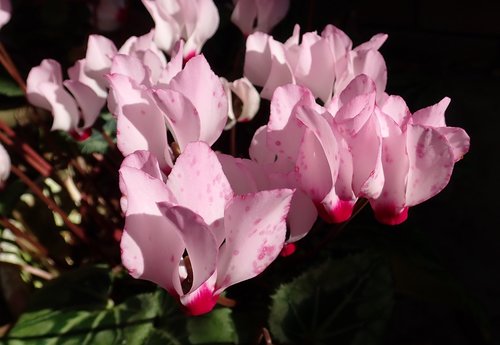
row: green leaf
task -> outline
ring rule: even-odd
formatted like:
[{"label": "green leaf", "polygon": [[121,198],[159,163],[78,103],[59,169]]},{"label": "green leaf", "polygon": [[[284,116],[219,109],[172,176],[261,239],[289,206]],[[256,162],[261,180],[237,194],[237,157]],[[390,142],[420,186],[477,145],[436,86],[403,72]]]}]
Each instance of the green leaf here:
[{"label": "green leaf", "polygon": [[101,118],[104,120],[103,129],[108,135],[112,137],[116,136],[117,123],[116,119],[112,114],[108,112],[103,112],[105,113],[101,113]]},{"label": "green leaf", "polygon": [[22,315],[19,321],[9,333],[6,339],[8,345],[27,344],[116,344],[120,343],[141,344],[154,329],[154,321],[160,311],[154,294],[149,293],[132,297],[124,303],[112,308],[101,310],[60,310],[44,309],[28,312]]},{"label": "green leaf", "polygon": [[295,344],[350,344],[362,345],[377,344],[384,332],[387,321],[391,314],[393,304],[392,287],[390,272],[384,260],[372,252],[366,252],[359,254],[353,255],[340,259],[330,259],[319,266],[311,269],[289,283],[282,285],[272,297],[272,302],[269,321],[271,331],[274,337],[281,342]]},{"label": "green leaf", "polygon": [[78,142],[79,149],[83,154],[100,153],[104,153],[108,150],[108,146],[109,146],[107,142],[104,138],[102,134],[95,130],[92,130],[91,136],[87,139],[81,142]]},{"label": "green leaf", "polygon": [[238,334],[237,336],[235,325],[231,316],[231,309],[227,308],[218,308],[220,309],[215,309],[210,313],[200,316],[189,318],[187,322],[187,329],[189,336],[189,340],[193,345],[202,344],[238,344]]},{"label": "green leaf", "polygon": [[24,95],[23,91],[22,90],[15,82],[10,79],[6,77],[0,77],[0,94],[3,95],[10,97],[19,97]]},{"label": "green leaf", "polygon": [[[178,309],[173,299],[160,289],[153,293],[145,293],[130,297],[120,304],[116,305],[110,298],[113,281],[109,268],[105,266],[93,266],[77,269],[69,272],[51,282],[35,293],[28,309],[4,338],[0,339],[0,343],[9,345],[34,344],[50,345],[57,344],[73,344],[77,345],[94,344],[150,344],[182,345],[176,334],[171,329],[177,325],[172,315],[178,315]],[[156,329],[162,317],[163,324],[171,326],[163,329]]]}]

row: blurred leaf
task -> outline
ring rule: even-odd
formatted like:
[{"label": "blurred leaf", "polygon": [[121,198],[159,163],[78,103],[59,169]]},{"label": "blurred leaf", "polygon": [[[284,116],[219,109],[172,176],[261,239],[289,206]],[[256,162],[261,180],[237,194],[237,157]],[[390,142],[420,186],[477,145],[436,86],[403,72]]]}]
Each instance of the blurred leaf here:
[{"label": "blurred leaf", "polygon": [[24,94],[21,88],[13,81],[7,77],[0,77],[0,94],[3,95],[10,97],[19,97],[24,95]]},{"label": "blurred leaf", "polygon": [[189,318],[187,322],[187,329],[189,336],[189,340],[193,345],[202,344],[238,344],[238,334],[237,336],[235,325],[231,316],[231,309],[227,308],[221,308],[219,309],[215,309],[209,313],[201,316],[193,317]]},{"label": "blurred leaf", "polygon": [[78,142],[78,146],[80,150],[83,154],[100,153],[105,153],[108,148],[108,144],[102,135],[102,134],[95,130],[92,130],[91,136],[87,139],[81,142]]},{"label": "blurred leaf", "polygon": [[112,137],[116,136],[117,123],[116,119],[112,114],[108,112],[101,113],[101,117],[104,121],[103,129],[106,133]]},{"label": "blurred leaf", "polygon": [[309,270],[288,284],[282,285],[272,297],[272,303],[269,321],[271,331],[274,337],[280,341],[293,344],[352,344],[361,345],[378,344],[385,330],[386,324],[391,314],[393,303],[393,293],[390,272],[384,260],[372,252],[366,252],[339,259],[330,259],[321,265]]}]

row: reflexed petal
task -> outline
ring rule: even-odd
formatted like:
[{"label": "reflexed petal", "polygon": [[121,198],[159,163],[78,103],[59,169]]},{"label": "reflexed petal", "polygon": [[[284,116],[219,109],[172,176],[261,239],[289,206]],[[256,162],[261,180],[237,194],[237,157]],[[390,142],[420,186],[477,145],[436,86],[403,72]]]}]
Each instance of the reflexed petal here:
[{"label": "reflexed petal", "polygon": [[156,156],[160,163],[161,168],[164,169],[172,165],[170,158],[166,153],[168,150],[165,121],[164,116],[146,91],[126,76],[116,74],[109,76],[110,86],[110,96],[108,100],[108,107],[113,114],[117,117],[117,146],[123,154],[125,156],[137,150],[147,150],[152,152]]},{"label": "reflexed petal", "polygon": [[144,65],[137,57],[119,54],[113,58],[112,64],[110,68],[110,74],[117,74],[125,76],[133,80],[138,84],[144,84],[150,87],[149,76]]},{"label": "reflexed petal", "polygon": [[295,78],[293,74],[290,66],[287,61],[285,51],[282,44],[272,39],[268,41],[271,57],[271,66],[270,71],[265,83],[261,92],[261,97],[267,99],[271,99],[275,90],[277,87],[291,83],[295,83]]},{"label": "reflexed petal", "polygon": [[108,83],[104,74],[108,73],[111,66],[113,57],[118,53],[116,47],[112,41],[105,37],[100,35],[90,35],[88,39],[87,50],[85,60],[85,71],[87,75],[96,80],[101,87],[105,87]]},{"label": "reflexed petal", "polygon": [[179,206],[172,206],[167,203],[160,203],[158,205],[163,215],[170,220],[176,231],[181,237],[185,245],[191,266],[193,275],[192,285],[187,293],[191,292],[197,289],[214,274],[217,263],[218,247],[213,235],[206,224],[200,216],[189,209]]},{"label": "reflexed petal", "polygon": [[190,141],[191,142],[200,140],[200,118],[198,112],[190,101],[182,93],[169,89],[157,89],[153,91],[153,96],[158,106],[163,112],[169,128],[173,136],[175,141],[179,146],[182,152]]},{"label": "reflexed petal", "polygon": [[83,124],[82,128],[88,128],[92,126],[100,114],[100,112],[106,101],[106,99],[97,95],[91,88],[84,84],[78,81],[74,80],[67,80],[63,82],[63,83],[71,93],[75,99],[81,111],[81,115],[83,119]]},{"label": "reflexed petal", "polygon": [[181,29],[175,18],[166,11],[161,9],[161,1],[153,0],[141,0],[155,22],[155,34],[154,39],[159,48],[169,53],[173,47],[176,41],[178,41],[181,37]]},{"label": "reflexed petal", "polygon": [[440,128],[434,128],[446,138],[453,152],[453,156],[455,162],[463,158],[464,155],[469,151],[470,143],[470,139],[467,133],[462,128],[452,127],[444,127]]},{"label": "reflexed petal", "polygon": [[169,83],[169,88],[178,91],[188,98],[194,106],[198,112],[200,120],[200,135],[199,140],[204,141],[211,145],[218,139],[225,126],[227,118],[227,99],[221,82],[217,76],[213,73],[206,59],[202,56],[196,56],[188,61],[182,72],[178,73]]},{"label": "reflexed petal", "polygon": [[188,56],[193,53],[199,54],[203,46],[208,39],[214,35],[219,25],[219,15],[218,10],[213,1],[214,0],[197,0],[196,7],[197,14],[195,26],[192,32],[187,31],[188,36],[184,48],[184,57]]},{"label": "reflexed petal", "polygon": [[448,183],[453,169],[454,161],[453,151],[449,144],[447,139],[435,129],[418,125],[409,125],[407,131],[407,149],[409,160],[409,170],[406,195],[407,206],[413,206],[422,202],[430,198],[440,192]]},{"label": "reflexed petal", "polygon": [[412,123],[419,125],[435,127],[445,127],[445,112],[447,108],[451,101],[451,98],[445,97],[438,103],[428,107],[419,110],[414,113],[412,117]]},{"label": "reflexed petal", "polygon": [[236,196],[228,206],[225,213],[226,242],[221,248],[217,270],[218,274],[216,288],[216,292],[220,292],[229,286],[244,280],[249,279],[261,273],[279,254],[284,244],[286,233],[286,219],[289,209],[293,191],[288,189],[265,191],[251,194]]},{"label": "reflexed petal", "polygon": [[223,217],[225,208],[227,203],[233,196],[233,192],[218,160],[215,154],[205,142],[196,142],[188,144],[184,151],[178,158],[167,180],[167,185],[170,191],[176,196],[178,204],[188,208],[203,217],[204,221],[209,225],[215,221]]},{"label": "reflexed petal", "polygon": [[262,126],[256,130],[252,139],[249,149],[249,155],[251,159],[261,164],[269,164],[274,162],[276,158],[276,154],[270,150],[267,145],[267,138],[268,126]]},{"label": "reflexed petal", "polygon": [[169,202],[169,195],[164,183],[140,170],[125,166],[120,169],[121,186],[125,186],[128,202],[124,232],[121,240],[122,262],[133,277],[152,281],[168,290],[172,294],[178,294],[182,292],[174,281],[179,279],[179,262],[185,246],[174,225],[162,215],[157,204],[161,202]]},{"label": "reflexed petal", "polygon": [[389,95],[380,107],[381,111],[392,118],[392,120],[396,122],[403,131],[406,127],[406,123],[410,120],[411,114],[403,98],[399,96]]},{"label": "reflexed petal", "polygon": [[253,84],[260,86],[265,85],[270,73],[272,60],[269,45],[269,41],[274,39],[267,34],[260,32],[256,32],[247,37],[246,44],[246,48],[244,68],[244,76],[248,78]]},{"label": "reflexed petal", "polygon": [[407,213],[406,206],[406,193],[409,163],[408,155],[406,145],[406,133],[402,132],[399,126],[392,117],[382,113],[383,121],[387,130],[387,135],[383,138],[382,155],[382,162],[385,178],[385,182],[381,194],[375,199],[370,199],[370,203],[376,218],[379,222],[390,225],[396,225],[406,220]]}]

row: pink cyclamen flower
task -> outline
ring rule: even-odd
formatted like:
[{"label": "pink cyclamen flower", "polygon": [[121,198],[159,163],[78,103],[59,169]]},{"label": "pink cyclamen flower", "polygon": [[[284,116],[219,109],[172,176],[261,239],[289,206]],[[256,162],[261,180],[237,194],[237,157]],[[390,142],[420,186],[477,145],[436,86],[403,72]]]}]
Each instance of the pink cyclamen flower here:
[{"label": "pink cyclamen flower", "polygon": [[0,189],[3,188],[5,182],[8,178],[10,174],[11,164],[10,157],[8,153],[2,145],[0,143]]},{"label": "pink cyclamen flower", "polygon": [[187,59],[199,53],[207,40],[215,34],[219,24],[219,16],[217,8],[212,0],[142,0],[143,4],[149,12],[155,23],[155,41],[159,48],[171,55],[175,43],[182,38],[186,43],[184,47],[184,57]]},{"label": "pink cyclamen flower", "polygon": [[[173,58],[161,73],[160,83],[154,87],[150,87],[150,82],[140,82],[146,74],[144,67],[137,59],[129,58],[119,63],[127,64],[132,67],[126,69],[128,74],[113,73],[108,76],[111,90],[108,105],[111,112],[117,116],[117,146],[125,156],[137,150],[149,150],[157,157],[162,168],[167,172],[171,167],[175,158],[167,140],[167,128],[182,153],[188,143],[194,141],[203,141],[211,145],[217,140],[226,125],[228,109],[227,99],[220,79],[214,74],[203,55],[199,55],[189,60],[181,71],[175,74],[182,66],[182,59]],[[120,55],[116,59],[123,59]]]},{"label": "pink cyclamen flower", "polygon": [[[121,242],[122,262],[133,277],[152,281],[164,288],[179,300],[189,314],[198,315],[210,311],[215,305],[218,295],[229,286],[258,275],[279,255],[285,241],[286,227],[285,221],[293,192],[289,189],[280,189],[240,195],[234,194],[215,154],[206,143],[196,142],[188,145],[177,161],[166,181],[154,156],[146,151],[138,151],[125,158],[120,171],[120,186],[124,199],[122,203],[126,216],[124,231]],[[186,250],[189,258],[182,257]]]},{"label": "pink cyclamen flower", "polygon": [[231,21],[240,28],[244,35],[248,35],[254,32],[258,31],[267,33],[271,31],[274,26],[284,18],[289,8],[289,0],[233,0],[235,7],[231,16]]},{"label": "pink cyclamen flower", "polygon": [[380,107],[378,114],[382,126],[383,147],[382,158],[384,174],[386,179],[382,192],[378,198],[369,199],[377,220],[386,224],[395,225],[405,221],[408,215],[408,208],[427,200],[440,192],[448,184],[455,164],[469,149],[470,138],[463,129],[455,127],[447,127],[444,118],[444,113],[450,102],[450,98],[445,98],[435,105],[420,110],[411,115],[404,101],[399,96],[389,96]]},{"label": "pink cyclamen flower", "polygon": [[327,26],[319,36],[316,32],[305,32],[300,40],[300,27],[296,25],[292,36],[284,43],[276,41],[273,37],[263,33],[257,32],[249,36],[246,43],[244,74],[253,84],[264,87],[261,93],[262,98],[270,99],[275,89],[280,86],[290,83],[308,87],[315,96],[326,102],[334,95],[339,94],[347,85],[350,81],[360,74],[365,74],[375,81],[379,95],[383,93],[386,83],[386,68],[384,59],[378,50],[388,36],[381,34],[376,35],[370,40],[353,49],[351,40],[344,32],[331,25]]},{"label": "pink cyclamen flower", "polygon": [[0,28],[4,26],[7,22],[8,23],[11,17],[11,10],[12,12],[11,4],[11,0],[0,0]]}]

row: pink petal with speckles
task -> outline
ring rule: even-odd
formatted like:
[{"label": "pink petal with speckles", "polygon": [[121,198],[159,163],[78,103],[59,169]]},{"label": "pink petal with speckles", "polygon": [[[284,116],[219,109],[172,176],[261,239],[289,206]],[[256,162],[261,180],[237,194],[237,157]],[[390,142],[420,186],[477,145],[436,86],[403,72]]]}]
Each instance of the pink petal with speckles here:
[{"label": "pink petal with speckles", "polygon": [[445,118],[445,112],[451,101],[451,98],[445,97],[438,103],[428,107],[419,110],[414,113],[412,117],[412,123],[425,126],[438,127],[446,127]]},{"label": "pink petal with speckles", "polygon": [[375,199],[370,199],[370,203],[376,217],[379,222],[390,225],[396,225],[406,220],[407,213],[406,198],[406,189],[409,165],[409,161],[406,146],[406,133],[402,131],[398,124],[394,119],[394,116],[390,116],[384,113],[378,113],[379,118],[383,127],[387,129],[383,139],[382,152],[382,162],[385,178],[385,182],[381,194]]},{"label": "pink petal with speckles", "polygon": [[212,233],[207,225],[202,218],[191,210],[180,206],[172,206],[168,203],[159,203],[158,206],[163,215],[170,220],[171,224],[175,227],[175,231],[179,234],[183,241],[188,255],[192,270],[192,284],[187,291],[183,292],[179,279],[174,282],[179,295],[190,293],[197,289],[214,274],[216,268],[218,251],[218,246]]},{"label": "pink petal with speckles", "polygon": [[155,89],[152,93],[154,100],[163,113],[167,122],[169,129],[182,152],[189,142],[197,141],[200,140],[200,117],[198,112],[189,99],[179,92],[169,89]]},{"label": "pink petal with speckles", "polygon": [[152,152],[158,160],[162,169],[169,169],[172,165],[171,159],[168,150],[165,121],[164,116],[145,89],[126,76],[116,74],[108,76],[110,84],[110,95],[108,99],[108,107],[113,114],[117,117],[117,145],[121,152],[125,156],[137,150],[147,150]]},{"label": "pink petal with speckles", "polygon": [[453,169],[454,161],[453,151],[446,138],[435,129],[418,125],[409,125],[407,131],[407,149],[409,161],[409,169],[406,194],[406,206],[413,206],[422,202],[430,198],[440,192],[448,183]]},{"label": "pink petal with speckles", "polygon": [[233,192],[229,183],[215,154],[205,142],[195,142],[187,145],[186,149],[178,158],[167,180],[167,186],[172,193],[176,196],[178,205],[180,205],[190,209],[201,216],[208,225],[224,216],[224,210],[228,202],[233,197]]},{"label": "pink petal with speckles", "polygon": [[244,280],[249,279],[259,274],[270,265],[279,254],[284,244],[286,233],[286,219],[289,209],[293,191],[288,189],[265,191],[235,197],[226,209],[224,221],[226,232],[226,241],[221,248],[217,270],[218,274],[216,286],[216,292],[220,292],[229,286]]},{"label": "pink petal with speckles", "polygon": [[181,237],[170,220],[163,216],[158,206],[159,202],[171,202],[169,193],[162,181],[153,177],[142,171],[131,167],[123,166],[120,170],[121,185],[126,188],[127,201],[126,217],[123,235],[121,241],[122,262],[133,277],[152,281],[166,289],[173,294],[179,293],[179,288],[174,281],[179,279],[179,262],[185,247]]},{"label": "pink petal with speckles", "polygon": [[176,75],[169,83],[170,88],[183,94],[186,98],[190,100],[198,112],[200,120],[200,135],[199,140],[204,141],[211,145],[218,139],[225,126],[227,119],[227,99],[221,81],[212,71],[208,63],[204,57],[200,55],[193,58],[187,62],[183,70]]}]

